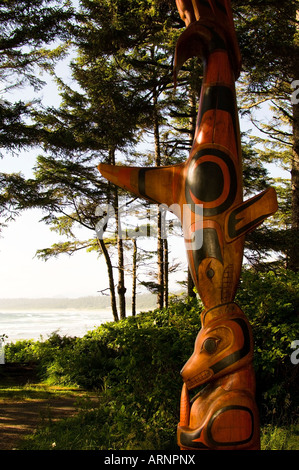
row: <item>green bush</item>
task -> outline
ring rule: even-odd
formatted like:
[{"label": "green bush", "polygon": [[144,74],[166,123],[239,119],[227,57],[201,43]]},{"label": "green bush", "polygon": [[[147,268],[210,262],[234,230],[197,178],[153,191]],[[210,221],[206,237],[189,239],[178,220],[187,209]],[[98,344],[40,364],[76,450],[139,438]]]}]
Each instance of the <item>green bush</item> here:
[{"label": "green bush", "polygon": [[36,352],[36,343],[32,340],[22,340],[15,343],[7,343],[5,350],[5,356],[6,362],[17,362],[21,363],[26,362],[36,362],[38,359]]},{"label": "green bush", "polygon": [[299,425],[291,425],[287,427],[279,427],[269,424],[263,427],[261,438],[261,450],[298,450],[299,446]]},{"label": "green bush", "polygon": [[292,415],[295,422],[298,418],[298,409],[299,405],[297,389],[298,379],[298,365],[292,364],[290,357],[293,351],[291,345],[293,341],[299,339],[299,274],[292,271],[282,270],[278,272],[258,273],[248,270],[243,272],[241,284],[236,297],[237,301],[247,316],[252,326],[255,345],[254,363],[257,383],[257,400],[259,407],[262,421],[271,423],[274,418],[275,423],[283,425]]}]

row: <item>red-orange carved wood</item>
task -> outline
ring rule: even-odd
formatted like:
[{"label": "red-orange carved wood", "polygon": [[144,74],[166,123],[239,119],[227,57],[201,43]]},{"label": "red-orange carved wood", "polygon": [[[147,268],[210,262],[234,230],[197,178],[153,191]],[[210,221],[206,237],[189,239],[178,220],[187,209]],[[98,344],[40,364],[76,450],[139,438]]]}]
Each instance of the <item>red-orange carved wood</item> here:
[{"label": "red-orange carved wood", "polygon": [[[175,55],[175,78],[184,61],[193,56],[201,56],[204,66],[204,73],[195,135],[192,148],[186,162],[178,165],[157,168],[123,167],[100,164],[99,169],[104,177],[117,185],[153,202],[166,204],[180,219],[186,244],[188,262],[195,285],[205,307],[202,317],[202,327],[196,340],[194,352],[182,370],[183,385],[181,401],[181,414],[178,429],[178,443],[181,449],[259,449],[259,431],[258,414],[255,402],[255,378],[252,366],[253,348],[252,333],[246,316],[234,302],[241,271],[245,235],[278,209],[275,191],[271,188],[248,200],[243,202],[241,145],[235,89],[235,80],[240,76],[241,58],[235,33],[232,14],[229,0],[176,0],[178,10],[187,27],[178,40]],[[190,400],[189,391],[206,384],[203,390]]]}]

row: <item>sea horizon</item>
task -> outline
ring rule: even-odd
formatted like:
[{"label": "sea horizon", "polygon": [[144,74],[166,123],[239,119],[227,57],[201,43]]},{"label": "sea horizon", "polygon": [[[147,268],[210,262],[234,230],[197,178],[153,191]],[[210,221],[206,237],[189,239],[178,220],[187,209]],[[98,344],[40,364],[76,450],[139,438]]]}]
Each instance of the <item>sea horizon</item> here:
[{"label": "sea horizon", "polygon": [[[81,337],[104,323],[114,321],[109,296],[85,296],[87,297],[69,298],[12,298],[0,299],[0,337],[6,334],[5,343],[14,343],[21,340],[45,340],[54,333],[64,336]],[[137,314],[141,312],[150,310],[156,308],[156,295],[148,293],[136,295],[137,304],[136,308]],[[127,316],[131,316],[131,298],[127,297]]]},{"label": "sea horizon", "polygon": [[45,340],[55,332],[61,336],[81,337],[104,323],[114,321],[113,316],[110,308],[96,310],[73,309],[62,309],[58,310],[54,309],[36,310],[21,310],[17,311],[13,310],[0,311],[0,337],[5,334],[5,343],[13,343],[24,340]]}]

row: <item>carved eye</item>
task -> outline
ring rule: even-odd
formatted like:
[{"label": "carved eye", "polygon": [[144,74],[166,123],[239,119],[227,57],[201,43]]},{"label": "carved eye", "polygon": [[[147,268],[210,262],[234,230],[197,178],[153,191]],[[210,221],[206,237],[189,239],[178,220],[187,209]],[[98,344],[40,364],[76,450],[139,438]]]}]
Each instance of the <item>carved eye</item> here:
[{"label": "carved eye", "polygon": [[212,354],[216,351],[217,347],[217,344],[218,340],[214,338],[207,338],[204,342],[202,346],[202,350],[203,348],[208,354]]},{"label": "carved eye", "polygon": [[211,268],[209,268],[206,272],[206,274],[209,279],[213,278],[213,277],[215,273],[213,269]]}]

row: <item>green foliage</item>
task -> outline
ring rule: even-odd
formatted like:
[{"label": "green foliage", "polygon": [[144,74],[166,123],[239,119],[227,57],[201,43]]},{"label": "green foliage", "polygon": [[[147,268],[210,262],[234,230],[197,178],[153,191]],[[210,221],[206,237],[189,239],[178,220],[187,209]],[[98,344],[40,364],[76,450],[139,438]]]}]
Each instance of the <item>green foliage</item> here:
[{"label": "green foliage", "polygon": [[33,340],[21,340],[11,344],[7,344],[7,347],[5,351],[6,362],[17,362],[21,363],[26,362],[34,362],[38,359],[35,351],[37,342],[35,344]]},{"label": "green foliage", "polygon": [[253,329],[253,335],[255,342],[255,353],[254,362],[257,379],[257,398],[263,419],[270,420],[274,418],[274,422],[283,422],[289,419],[288,413],[297,409],[298,414],[298,395],[296,391],[296,383],[298,379],[298,367],[291,363],[290,356],[292,352],[291,343],[299,337],[299,274],[289,270],[282,270],[278,272],[257,273],[247,269],[243,274],[241,283],[236,299],[248,317]]},{"label": "green foliage", "polygon": [[[23,342],[23,351],[21,342],[6,347],[9,360],[34,360],[39,362],[41,376],[48,382],[63,385],[72,383],[87,389],[98,389],[99,403],[96,409],[80,412],[78,416],[60,424],[52,424],[32,437],[26,444],[26,449],[37,448],[50,449],[54,441],[56,449],[176,449],[176,429],[179,413],[179,405],[182,382],[179,371],[192,353],[196,336],[200,328],[200,305],[196,299],[174,298],[168,309],[154,310],[114,323],[106,323],[81,338],[68,338],[54,335],[45,342]],[[253,328],[255,343],[255,364],[257,384],[257,399],[260,411],[262,424],[265,428],[263,444],[266,448],[278,445],[274,434],[286,433],[282,430],[298,420],[298,367],[290,362],[292,340],[298,339],[298,316],[299,292],[298,274],[288,271],[261,273],[244,271],[237,301],[249,318]]]},{"label": "green foliage", "polygon": [[298,450],[299,444],[299,426],[294,425],[284,428],[279,428],[275,426],[271,425],[266,425],[263,430],[261,438],[261,446],[262,450]]},{"label": "green foliage", "polygon": [[[59,40],[66,41],[69,37],[69,26],[73,15],[73,11],[68,2],[40,0],[33,2],[26,0],[12,0],[0,3],[0,38],[1,60],[0,77],[2,98],[0,103],[1,155],[4,148],[14,151],[29,146],[36,145],[42,136],[38,131],[38,126],[32,123],[28,124],[28,120],[33,117],[35,103],[24,101],[11,101],[11,90],[27,85],[32,86],[35,91],[41,88],[44,84],[40,77],[42,71],[51,70],[57,60],[64,52],[67,47],[67,43],[57,45]],[[25,91],[24,96],[29,95]]]}]

